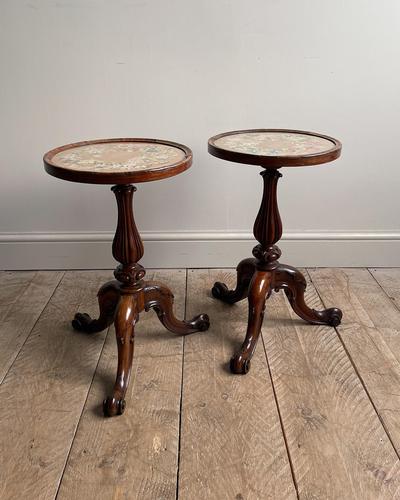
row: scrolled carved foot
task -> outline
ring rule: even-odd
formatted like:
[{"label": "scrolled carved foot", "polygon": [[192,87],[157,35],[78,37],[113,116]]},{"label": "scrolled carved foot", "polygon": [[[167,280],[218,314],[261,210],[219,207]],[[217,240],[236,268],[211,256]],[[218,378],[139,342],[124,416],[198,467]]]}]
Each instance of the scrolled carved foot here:
[{"label": "scrolled carved foot", "polygon": [[321,311],[321,319],[323,319],[330,326],[336,327],[336,326],[340,325],[341,321],[343,315],[341,310],[337,308],[330,308],[323,311]]},{"label": "scrolled carved foot", "polygon": [[114,313],[119,300],[120,293],[119,290],[119,284],[112,280],[101,287],[98,293],[98,300],[100,312],[98,319],[92,319],[87,313],[77,313],[72,322],[72,326],[75,330],[90,333],[94,333],[99,332],[107,328],[112,322],[114,317]]},{"label": "scrolled carved foot", "polygon": [[237,277],[235,289],[229,290],[225,284],[220,282],[215,283],[211,291],[213,297],[228,304],[233,304],[242,300],[248,296],[250,281],[256,270],[256,259],[252,258],[241,260],[236,269]]},{"label": "scrolled carved foot", "polygon": [[111,417],[119,415],[122,415],[125,409],[126,403],[124,399],[117,399],[113,397],[107,397],[103,402],[103,412],[105,417]]},{"label": "scrolled carved foot", "polygon": [[162,324],[170,331],[178,334],[185,335],[200,331],[206,331],[209,327],[210,323],[208,315],[204,314],[199,315],[190,320],[177,320],[173,311],[173,295],[169,289],[166,286],[159,283],[148,282],[144,290],[145,298],[145,303],[144,307],[146,311],[152,308],[156,311],[158,317]]},{"label": "scrolled carved foot", "polygon": [[212,288],[211,292],[213,297],[217,299],[222,300],[225,302],[229,302],[229,293],[231,292],[225,284],[221,282],[215,282]]},{"label": "scrolled carved foot", "polygon": [[225,303],[232,305],[241,300],[247,297],[248,281],[245,285],[239,284],[236,289],[230,290],[224,283],[220,282],[215,282],[211,291],[213,297]]},{"label": "scrolled carved foot", "polygon": [[250,359],[245,358],[242,354],[238,354],[234,356],[233,356],[230,361],[230,369],[232,373],[237,374],[241,374],[243,375],[248,373],[251,364]]},{"label": "scrolled carved foot", "polygon": [[189,326],[197,331],[205,331],[209,329],[210,325],[210,320],[208,315],[206,314],[199,314],[191,320],[186,322]]},{"label": "scrolled carved foot", "polygon": [[278,268],[274,276],[274,290],[283,289],[295,313],[304,320],[312,324],[323,324],[335,327],[341,323],[342,315],[342,311],[337,308],[330,308],[323,310],[316,310],[308,307],[305,301],[305,292],[307,284],[306,280],[302,273],[297,269],[291,266],[281,264]]},{"label": "scrolled carved foot", "polygon": [[97,320],[93,319],[86,313],[76,313],[74,318],[71,323],[73,328],[77,331],[82,331],[88,333],[94,333],[99,331],[99,326]]}]

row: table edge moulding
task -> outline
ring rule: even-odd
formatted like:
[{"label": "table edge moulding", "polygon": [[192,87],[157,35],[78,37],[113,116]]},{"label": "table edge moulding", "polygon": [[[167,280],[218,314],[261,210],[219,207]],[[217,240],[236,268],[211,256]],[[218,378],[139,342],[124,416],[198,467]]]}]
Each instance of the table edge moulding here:
[{"label": "table edge moulding", "polygon": [[[174,176],[188,169],[192,164],[192,151],[186,146],[175,142],[164,140],[145,138],[113,138],[111,139],[99,139],[79,142],[69,144],[53,149],[45,154],[43,158],[45,169],[50,175],[65,180],[82,183],[103,184],[122,184],[139,183],[162,179]],[[92,172],[88,170],[74,170],[57,165],[54,161],[54,157],[58,154],[65,151],[85,146],[104,144],[111,144],[114,143],[151,143],[168,146],[181,150],[184,154],[184,158],[174,164],[169,165],[162,168],[158,168],[134,171],[118,172]]]},{"label": "table edge moulding", "polygon": [[[283,166],[310,166],[330,162],[338,158],[341,153],[341,142],[329,136],[308,131],[285,129],[248,129],[244,130],[238,130],[222,133],[211,137],[208,142],[208,152],[214,156],[231,162],[255,165],[267,168],[279,168]],[[319,152],[314,154],[285,156],[266,156],[236,151],[225,149],[216,145],[216,141],[221,138],[240,134],[259,133],[279,133],[298,134],[315,137],[326,140],[332,143],[332,148],[323,152]]]}]

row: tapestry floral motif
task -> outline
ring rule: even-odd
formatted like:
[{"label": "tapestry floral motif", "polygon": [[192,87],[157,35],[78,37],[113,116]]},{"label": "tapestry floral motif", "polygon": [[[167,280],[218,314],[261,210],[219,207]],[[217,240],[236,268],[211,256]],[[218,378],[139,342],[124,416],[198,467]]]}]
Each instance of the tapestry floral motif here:
[{"label": "tapestry floral motif", "polygon": [[161,168],[177,163],[185,158],[185,152],[179,148],[163,144],[148,143],[140,142],[116,142],[114,143],[103,143],[80,146],[62,151],[53,157],[52,163],[58,166],[78,171],[105,172],[124,172],[150,170]]},{"label": "tapestry floral motif", "polygon": [[325,152],[333,148],[334,143],[326,139],[316,136],[295,133],[269,132],[252,132],[248,133],[243,133],[224,136],[216,140],[214,145],[222,149],[238,152],[263,156],[288,156],[305,155]]}]

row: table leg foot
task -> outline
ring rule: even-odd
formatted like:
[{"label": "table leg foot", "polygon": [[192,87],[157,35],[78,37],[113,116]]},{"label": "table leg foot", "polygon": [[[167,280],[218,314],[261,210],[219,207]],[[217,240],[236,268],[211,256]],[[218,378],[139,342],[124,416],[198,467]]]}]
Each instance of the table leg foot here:
[{"label": "table leg foot", "polygon": [[118,359],[117,374],[112,396],[106,398],[103,403],[103,407],[104,415],[109,417],[122,414],[125,407],[125,396],[129,383],[131,372],[134,348],[134,328],[138,318],[138,314],[137,303],[135,295],[128,295],[121,295],[115,316],[115,322],[114,320],[118,352]]},{"label": "table leg foot", "polygon": [[341,323],[342,315],[342,311],[337,308],[330,308],[318,311],[307,306],[305,302],[304,296],[307,284],[304,276],[299,270],[291,266],[280,264],[275,273],[273,286],[276,290],[283,289],[291,305],[294,312],[302,319],[312,324],[323,324],[335,327]]},{"label": "table leg foot", "polygon": [[250,368],[251,363],[250,359],[246,359],[241,353],[232,357],[230,361],[230,369],[232,373],[237,374],[247,374]]},{"label": "table leg foot", "polygon": [[152,308],[155,310],[161,323],[171,332],[184,335],[200,331],[204,331],[208,330],[210,323],[209,318],[207,314],[201,314],[196,316],[190,320],[178,320],[175,316],[173,310],[173,302],[174,298],[172,292],[165,285],[154,283],[147,283],[144,290],[145,298],[145,309],[148,310]]},{"label": "table leg foot", "polygon": [[230,363],[231,371],[236,374],[246,374],[250,368],[250,361],[254,353],[260,333],[263,320],[266,300],[270,293],[271,288],[272,274],[270,271],[256,270],[252,278],[249,288],[248,298],[249,310],[247,330],[245,339],[239,352],[235,354]]},{"label": "table leg foot", "polygon": [[107,328],[113,322],[115,310],[117,306],[120,296],[118,283],[115,281],[111,281],[101,287],[98,293],[98,299],[100,314],[98,319],[92,319],[87,313],[77,313],[72,321],[72,326],[75,330],[90,333],[94,333],[99,332]]},{"label": "table leg foot", "polygon": [[122,415],[125,409],[126,404],[125,399],[118,399],[111,397],[107,397],[103,402],[103,413],[105,417],[110,417],[120,415]]},{"label": "table leg foot", "polygon": [[211,291],[213,297],[229,304],[233,304],[247,297],[250,283],[256,268],[256,259],[252,258],[248,258],[241,261],[237,267],[237,284],[235,290],[229,290],[225,284],[220,282],[215,283]]}]

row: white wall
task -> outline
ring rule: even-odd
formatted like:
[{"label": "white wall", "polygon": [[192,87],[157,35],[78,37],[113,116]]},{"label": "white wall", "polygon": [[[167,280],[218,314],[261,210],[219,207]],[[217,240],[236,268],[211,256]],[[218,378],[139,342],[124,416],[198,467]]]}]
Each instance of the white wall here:
[{"label": "white wall", "polygon": [[194,149],[193,169],[172,179],[139,185],[136,201],[136,220],[146,239],[147,266],[204,265],[232,265],[252,247],[251,230],[260,200],[262,184],[256,167],[228,163],[209,156],[205,145],[209,136],[226,130],[257,127],[284,127],[318,131],[338,137],[343,143],[343,158],[325,166],[285,169],[279,188],[280,209],[284,223],[286,260],[299,265],[400,265],[400,171],[398,151],[400,140],[400,2],[396,0],[310,0],[296,1],[280,0],[163,0],[1,0],[0,5],[0,58],[1,64],[0,113],[1,161],[0,210],[0,267],[113,267],[109,244],[115,225],[116,212],[112,193],[107,186],[80,185],[58,180],[43,173],[42,153],[58,145],[91,138],[149,136],[182,142]]}]

